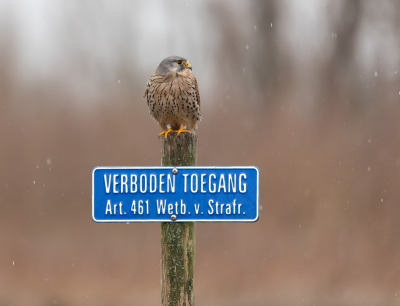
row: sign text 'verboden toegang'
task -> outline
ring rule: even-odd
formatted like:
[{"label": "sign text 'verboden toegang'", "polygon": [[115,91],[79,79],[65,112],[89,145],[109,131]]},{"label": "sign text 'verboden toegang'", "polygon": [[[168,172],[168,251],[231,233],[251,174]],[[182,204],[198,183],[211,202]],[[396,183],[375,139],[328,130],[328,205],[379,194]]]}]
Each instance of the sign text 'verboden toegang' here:
[{"label": "sign text 'verboden toegang'", "polygon": [[92,205],[92,217],[97,222],[168,222],[172,220],[189,222],[194,221],[235,222],[253,222],[258,219],[259,203],[259,172],[257,167],[177,167],[174,171],[174,167],[98,167],[93,170],[92,181],[93,186]]}]

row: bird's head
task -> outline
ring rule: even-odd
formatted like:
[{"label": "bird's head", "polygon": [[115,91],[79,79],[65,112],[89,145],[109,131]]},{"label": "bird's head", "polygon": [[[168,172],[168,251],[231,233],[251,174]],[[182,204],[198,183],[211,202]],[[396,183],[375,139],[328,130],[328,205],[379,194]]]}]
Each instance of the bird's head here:
[{"label": "bird's head", "polygon": [[188,69],[192,70],[192,66],[190,64],[185,58],[177,56],[170,56],[161,61],[156,71],[157,74],[163,75],[167,75],[174,72],[181,72],[186,69]]}]

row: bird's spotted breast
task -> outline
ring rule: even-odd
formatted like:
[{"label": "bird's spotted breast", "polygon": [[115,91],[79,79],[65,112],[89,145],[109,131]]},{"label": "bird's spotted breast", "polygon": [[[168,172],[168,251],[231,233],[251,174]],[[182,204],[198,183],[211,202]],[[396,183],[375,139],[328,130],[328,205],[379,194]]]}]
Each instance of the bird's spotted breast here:
[{"label": "bird's spotted breast", "polygon": [[159,75],[155,73],[150,79],[146,87],[145,95],[151,116],[159,123],[162,129],[167,130],[167,125],[171,125],[172,129],[177,130],[182,126],[191,131],[196,130],[197,124],[201,119],[200,108],[200,97],[196,79],[188,68],[182,73],[175,73],[167,75]]}]

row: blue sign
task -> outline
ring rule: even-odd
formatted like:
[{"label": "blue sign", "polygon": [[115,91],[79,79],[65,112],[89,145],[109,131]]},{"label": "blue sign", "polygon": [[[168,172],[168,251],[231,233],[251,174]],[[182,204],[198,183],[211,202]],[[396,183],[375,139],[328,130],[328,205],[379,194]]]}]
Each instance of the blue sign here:
[{"label": "blue sign", "polygon": [[254,222],[258,220],[259,214],[259,171],[257,167],[98,167],[93,169],[92,178],[92,216],[94,221],[99,222]]}]

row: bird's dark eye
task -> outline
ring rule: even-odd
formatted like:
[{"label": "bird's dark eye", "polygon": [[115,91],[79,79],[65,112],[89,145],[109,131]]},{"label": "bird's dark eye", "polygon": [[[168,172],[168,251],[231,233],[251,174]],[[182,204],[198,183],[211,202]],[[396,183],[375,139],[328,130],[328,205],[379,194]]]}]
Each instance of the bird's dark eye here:
[{"label": "bird's dark eye", "polygon": [[182,60],[178,60],[177,62],[180,66],[183,62]]}]

